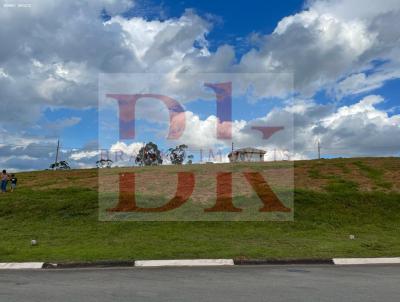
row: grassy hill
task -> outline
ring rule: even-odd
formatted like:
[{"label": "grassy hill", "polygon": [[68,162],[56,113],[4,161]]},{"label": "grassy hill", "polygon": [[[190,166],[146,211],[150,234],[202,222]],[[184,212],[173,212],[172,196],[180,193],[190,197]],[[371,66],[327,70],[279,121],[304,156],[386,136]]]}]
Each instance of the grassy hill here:
[{"label": "grassy hill", "polygon": [[[18,173],[18,191],[0,195],[0,261],[32,261],[37,260],[58,261],[114,259],[210,258],[313,258],[373,256],[400,256],[400,158],[353,158],[343,159],[300,161],[294,163],[294,221],[262,221],[168,222],[98,221],[98,209],[99,173],[97,169],[62,171],[45,171]],[[250,164],[218,164],[109,169],[100,173],[115,175],[122,171],[134,171],[139,174],[137,188],[140,194],[158,194],[157,196],[168,198],[172,197],[176,188],[176,171],[192,171],[196,173],[196,188],[192,197],[193,201],[201,203],[215,197],[215,173],[220,170],[237,172],[255,170],[265,174],[271,173],[286,180],[290,178],[287,162]],[[233,188],[248,195],[251,191],[244,181],[234,175]],[[30,246],[30,239],[38,240],[38,246]],[[111,180],[107,185],[117,188],[117,183]],[[348,239],[350,234],[355,235],[355,240]]]}]

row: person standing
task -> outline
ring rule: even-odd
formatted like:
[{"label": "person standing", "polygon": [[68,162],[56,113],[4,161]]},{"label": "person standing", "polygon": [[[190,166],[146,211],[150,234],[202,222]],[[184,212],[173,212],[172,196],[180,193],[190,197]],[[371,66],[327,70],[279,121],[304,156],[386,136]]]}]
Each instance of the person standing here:
[{"label": "person standing", "polygon": [[11,180],[10,178],[11,184],[11,191],[12,193],[15,189],[17,184],[17,179],[15,175],[16,174],[11,174]]},{"label": "person standing", "polygon": [[7,188],[8,176],[6,170],[4,170],[2,171],[1,180],[1,192],[4,193],[5,193]]}]

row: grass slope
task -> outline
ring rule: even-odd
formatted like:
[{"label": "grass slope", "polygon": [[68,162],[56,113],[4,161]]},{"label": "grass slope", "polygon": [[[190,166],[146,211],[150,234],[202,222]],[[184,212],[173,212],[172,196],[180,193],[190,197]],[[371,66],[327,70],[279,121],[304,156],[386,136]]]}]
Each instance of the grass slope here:
[{"label": "grass slope", "polygon": [[[295,200],[294,221],[290,222],[98,222],[98,205],[97,170],[50,171],[19,173],[19,191],[0,195],[0,261],[61,261],[115,259],[213,258],[306,258],[400,256],[400,188],[399,184],[400,158],[365,159],[343,159],[295,162]],[[198,169],[198,173],[213,174],[221,165],[193,166],[189,169]],[[137,172],[152,170],[171,173],[180,167],[135,168]],[[280,163],[258,165],[259,170],[279,168]],[[39,245],[30,247],[30,239],[38,239]],[[210,185],[205,178],[202,186],[206,190]],[[234,169],[243,170],[245,166],[235,165]],[[349,240],[349,234],[355,234],[356,240]]]}]

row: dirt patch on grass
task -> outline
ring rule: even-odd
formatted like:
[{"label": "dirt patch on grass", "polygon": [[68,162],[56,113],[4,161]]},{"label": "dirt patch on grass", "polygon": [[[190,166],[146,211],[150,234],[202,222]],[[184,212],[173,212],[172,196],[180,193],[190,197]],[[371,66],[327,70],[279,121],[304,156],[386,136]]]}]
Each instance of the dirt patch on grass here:
[{"label": "dirt patch on grass", "polygon": [[295,187],[309,189],[317,191],[323,191],[333,182],[342,181],[352,182],[357,185],[358,190],[366,192],[379,190],[380,191],[391,191],[400,192],[400,158],[351,158],[349,159],[337,159],[325,160],[303,161],[295,164]]}]

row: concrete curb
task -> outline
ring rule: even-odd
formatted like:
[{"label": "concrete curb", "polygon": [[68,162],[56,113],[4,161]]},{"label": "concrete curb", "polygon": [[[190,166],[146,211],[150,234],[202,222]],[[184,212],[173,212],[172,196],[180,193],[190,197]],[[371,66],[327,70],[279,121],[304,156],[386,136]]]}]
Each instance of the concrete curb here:
[{"label": "concrete curb", "polygon": [[7,270],[26,269],[39,269],[43,268],[43,262],[24,262],[20,263],[0,263],[0,270]]},{"label": "concrete curb", "polygon": [[266,260],[260,259],[255,259],[251,260],[243,259],[235,259],[234,261],[235,265],[323,265],[321,264],[328,265],[333,265],[334,263],[332,259],[296,259],[286,260],[264,259]]},{"label": "concrete curb", "polygon": [[400,257],[393,257],[391,258],[344,258],[322,259],[291,259],[287,260],[271,259],[198,259],[154,260],[99,261],[85,262],[68,262],[60,263],[38,262],[6,263],[0,263],[0,270],[35,269],[58,269],[81,268],[95,268],[128,267],[193,267],[216,266],[258,265],[340,265],[338,266],[348,265],[400,264]]},{"label": "concrete curb", "polygon": [[195,259],[191,260],[156,260],[136,261],[134,266],[141,267],[174,267],[191,266],[189,267],[198,266],[230,266],[234,265],[234,261],[231,259]]},{"label": "concrete curb", "polygon": [[135,265],[135,261],[133,260],[121,261],[109,261],[104,261],[82,262],[76,262],[54,263],[45,263],[43,264],[43,268],[50,269],[55,269],[76,268],[96,268],[117,267],[134,267]]},{"label": "concrete curb", "polygon": [[400,264],[400,257],[396,257],[392,258],[334,258],[333,261],[335,265],[358,265],[379,264]]}]

